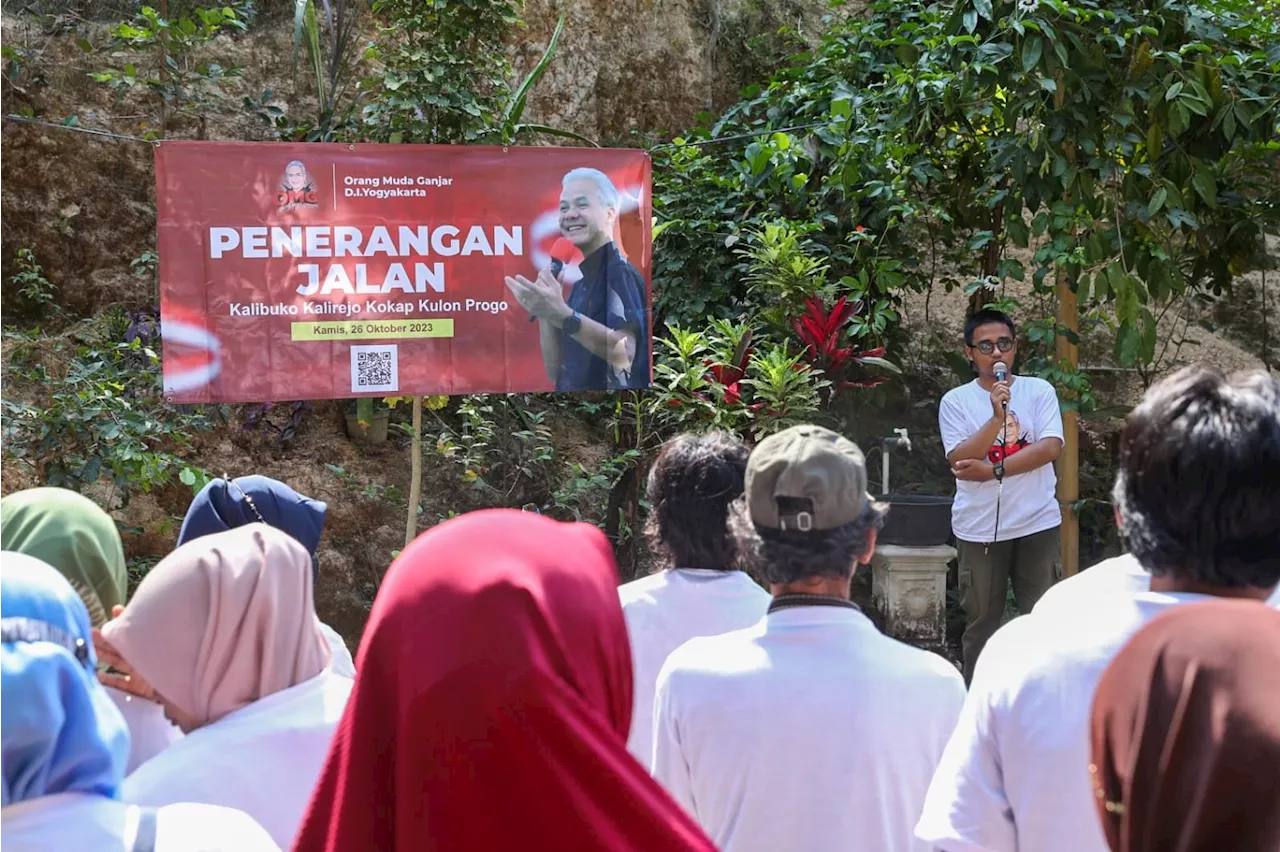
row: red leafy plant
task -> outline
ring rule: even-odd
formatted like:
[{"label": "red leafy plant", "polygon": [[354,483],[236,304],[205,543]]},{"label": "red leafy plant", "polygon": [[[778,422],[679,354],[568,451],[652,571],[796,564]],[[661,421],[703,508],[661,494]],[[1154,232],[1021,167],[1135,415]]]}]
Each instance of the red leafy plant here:
[{"label": "red leafy plant", "polygon": [[804,357],[811,364],[820,368],[833,381],[833,389],[870,388],[887,381],[887,376],[876,376],[866,380],[856,380],[845,377],[850,367],[855,364],[863,366],[881,366],[897,372],[897,367],[884,358],[885,350],[883,346],[857,352],[852,345],[841,345],[846,324],[863,308],[862,300],[850,300],[848,296],[840,296],[828,310],[821,296],[814,294],[804,297],[805,313],[791,319],[790,323],[804,348]]}]

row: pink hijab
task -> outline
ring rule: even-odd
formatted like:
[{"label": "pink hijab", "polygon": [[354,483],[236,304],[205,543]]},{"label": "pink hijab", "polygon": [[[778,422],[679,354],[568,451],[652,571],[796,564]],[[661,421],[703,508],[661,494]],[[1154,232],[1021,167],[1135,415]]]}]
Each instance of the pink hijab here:
[{"label": "pink hijab", "polygon": [[247,705],[319,675],[329,664],[329,652],[314,611],[310,554],[287,534],[265,524],[256,523],[192,540],[167,556],[144,578],[121,616],[105,625],[102,634],[160,695],[205,725]]}]

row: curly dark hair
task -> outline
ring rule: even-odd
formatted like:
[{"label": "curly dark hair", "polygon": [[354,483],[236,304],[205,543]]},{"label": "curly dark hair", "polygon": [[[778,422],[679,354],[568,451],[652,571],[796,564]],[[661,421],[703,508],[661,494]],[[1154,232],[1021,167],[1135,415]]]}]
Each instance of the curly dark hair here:
[{"label": "curly dark hair", "polygon": [[651,547],[668,567],[732,570],[738,565],[737,553],[727,532],[726,521],[729,505],[743,494],[748,451],[743,443],[727,432],[711,431],[702,434],[686,433],[673,439],[662,449],[649,474],[646,498],[651,507],[644,531]]},{"label": "curly dark hair", "polygon": [[869,501],[858,519],[848,524],[826,531],[784,531],[758,527],[752,520],[744,498],[734,502],[729,514],[729,529],[748,571],[766,584],[787,584],[814,577],[850,578],[854,572],[856,560],[865,553],[870,533],[881,528],[888,510],[887,504]]},{"label": "curly dark hair", "polygon": [[1128,550],[1154,575],[1170,575],[1217,586],[1270,588],[1280,582],[1280,382],[1261,371],[1240,372],[1229,377],[1197,363],[1154,385],[1128,418],[1120,443],[1120,469],[1112,495],[1121,518],[1121,536]]}]

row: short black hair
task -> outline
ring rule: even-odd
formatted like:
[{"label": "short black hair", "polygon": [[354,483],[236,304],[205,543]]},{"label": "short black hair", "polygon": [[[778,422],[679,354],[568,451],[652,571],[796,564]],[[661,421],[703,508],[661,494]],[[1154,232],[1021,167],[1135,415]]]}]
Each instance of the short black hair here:
[{"label": "short black hair", "polygon": [[765,583],[792,583],[815,577],[844,579],[852,576],[856,560],[866,552],[870,533],[883,527],[887,504],[869,501],[859,518],[852,522],[831,530],[802,532],[777,530],[759,527],[752,521],[746,499],[736,501],[730,511],[729,528],[748,571]]},{"label": "short black hair", "polygon": [[1280,582],[1280,381],[1259,370],[1226,375],[1197,363],[1153,385],[1127,419],[1120,443],[1120,467],[1113,495],[1121,520],[1121,536],[1130,553],[1152,574],[1178,577],[1222,587],[1271,587]]},{"label": "short black hair", "polygon": [[645,530],[650,546],[672,567],[702,569],[733,570],[738,566],[737,553],[727,532],[726,523],[729,506],[743,494],[748,450],[742,442],[727,432],[710,431],[702,434],[688,433],[677,436],[662,449],[649,474],[646,499],[651,506]]},{"label": "short black hair", "polygon": [[1016,327],[1014,322],[1006,313],[993,309],[983,309],[976,312],[966,319],[964,326],[964,340],[966,346],[973,346],[973,333],[978,327],[988,324],[1001,323],[1007,326],[1011,337],[1016,339]]}]

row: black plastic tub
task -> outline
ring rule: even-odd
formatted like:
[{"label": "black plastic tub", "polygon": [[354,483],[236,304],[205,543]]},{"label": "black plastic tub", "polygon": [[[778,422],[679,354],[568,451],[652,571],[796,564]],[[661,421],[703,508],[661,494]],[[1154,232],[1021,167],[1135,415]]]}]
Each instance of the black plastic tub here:
[{"label": "black plastic tub", "polygon": [[890,495],[887,499],[883,496],[876,499],[890,504],[886,521],[877,538],[877,544],[903,546],[927,547],[947,544],[951,537],[951,511],[953,498],[949,496],[923,495]]}]

